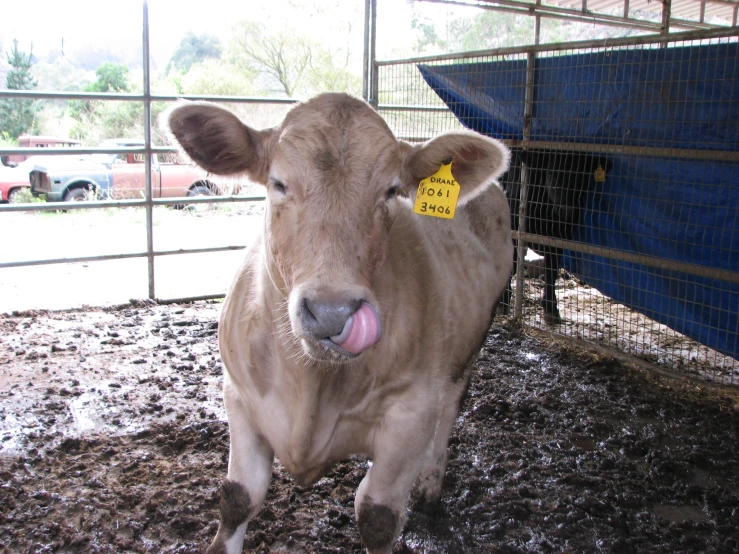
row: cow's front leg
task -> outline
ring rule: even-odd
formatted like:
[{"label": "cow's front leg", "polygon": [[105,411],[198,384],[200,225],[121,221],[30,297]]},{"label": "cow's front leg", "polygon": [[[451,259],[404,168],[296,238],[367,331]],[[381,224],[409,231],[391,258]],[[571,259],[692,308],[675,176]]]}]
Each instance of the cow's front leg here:
[{"label": "cow's front leg", "polygon": [[399,535],[405,522],[405,513],[410,493],[427,450],[428,443],[432,440],[437,415],[427,409],[413,413],[408,411],[413,408],[406,405],[396,409],[385,418],[381,428],[375,436],[374,454],[371,466],[358,488],[355,500],[355,512],[360,533],[364,546],[369,554],[390,554],[395,541]]},{"label": "cow's front leg", "polygon": [[227,478],[222,485],[220,507],[220,524],[216,536],[205,554],[240,554],[248,522],[257,514],[265,499],[271,476],[274,452],[265,439],[258,434],[248,419],[245,407],[235,391],[226,384],[224,395],[230,434],[230,448]]},{"label": "cow's front leg", "polygon": [[471,373],[472,365],[470,361],[458,376],[455,381],[450,383],[437,400],[440,409],[437,425],[433,439],[428,446],[427,453],[415,485],[414,496],[414,501],[420,509],[427,508],[433,509],[438,505],[441,495],[441,491],[448,461],[448,442],[458,414],[463,396],[467,388]]}]

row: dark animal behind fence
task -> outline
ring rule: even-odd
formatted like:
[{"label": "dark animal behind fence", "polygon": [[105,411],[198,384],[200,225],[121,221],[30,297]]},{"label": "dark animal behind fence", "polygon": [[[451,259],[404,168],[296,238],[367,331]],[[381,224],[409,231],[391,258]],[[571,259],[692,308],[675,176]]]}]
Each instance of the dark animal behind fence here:
[{"label": "dark animal behind fence", "polygon": [[[591,183],[603,176],[596,176],[596,171],[608,172],[613,167],[609,159],[584,153],[513,149],[509,171],[499,179],[504,189],[511,209],[513,230],[519,230],[519,213],[521,186],[522,164],[527,167],[526,224],[524,229],[527,233],[564,240],[573,240],[573,227],[579,222],[584,200]],[[527,246],[545,258],[545,286],[542,302],[546,322],[557,323],[561,321],[555,291],[555,283],[559,273],[562,248],[529,242]],[[511,301],[510,282],[503,297],[504,310],[508,311]],[[517,267],[517,250],[514,254],[514,275]]]}]

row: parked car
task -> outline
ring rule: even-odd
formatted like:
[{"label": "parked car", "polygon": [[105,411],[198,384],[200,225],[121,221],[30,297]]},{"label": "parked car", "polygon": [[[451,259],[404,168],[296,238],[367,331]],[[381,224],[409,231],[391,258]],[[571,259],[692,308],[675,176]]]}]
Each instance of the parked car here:
[{"label": "parked car", "polygon": [[15,201],[21,191],[30,188],[30,179],[29,174],[36,166],[55,167],[65,166],[64,158],[68,159],[73,158],[76,162],[83,159],[88,156],[68,156],[38,155],[29,157],[14,167],[0,167],[0,202],[6,203]]},{"label": "parked car", "polygon": [[[93,154],[86,159],[65,167],[45,167],[38,163],[31,173],[31,191],[34,196],[46,195],[47,201],[76,201],[85,200],[94,195],[100,198],[115,199],[143,198],[145,189],[145,166],[143,154],[127,153],[123,154]],[[161,163],[155,155],[152,159],[152,190],[154,198],[166,198],[218,194],[222,192],[219,187],[204,177],[202,172],[189,165],[170,163]],[[130,147],[142,147],[144,143],[138,139],[112,139],[101,143],[101,147],[113,148]]]},{"label": "parked car", "polygon": [[[18,146],[25,148],[31,147],[42,148],[52,148],[77,146],[81,146],[81,141],[67,138],[48,136],[22,135],[18,139]],[[3,155],[0,159],[3,165],[10,167],[15,167],[30,157],[30,154],[12,154],[8,155]]]}]

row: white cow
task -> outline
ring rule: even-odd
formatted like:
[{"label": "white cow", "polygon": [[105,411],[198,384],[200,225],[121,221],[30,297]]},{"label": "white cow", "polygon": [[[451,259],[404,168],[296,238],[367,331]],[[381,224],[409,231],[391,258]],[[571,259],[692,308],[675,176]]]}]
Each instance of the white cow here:
[{"label": "white cow", "polygon": [[369,554],[389,554],[404,524],[406,506],[413,489],[421,501],[438,501],[447,462],[447,442],[469,380],[470,366],[485,337],[496,303],[510,275],[513,258],[510,217],[506,198],[494,179],[508,168],[508,152],[499,142],[471,132],[452,132],[415,146],[397,140],[381,117],[368,104],[345,94],[323,94],[292,109],[278,128],[252,130],[229,111],[208,103],[179,103],[166,116],[170,129],[192,160],[209,172],[221,175],[243,174],[266,187],[267,199],[263,233],[250,250],[227,296],[220,320],[220,353],[225,364],[224,393],[231,440],[228,474],[222,490],[220,527],[208,553],[240,553],[248,521],[256,515],[265,500],[275,455],[301,486],[312,484],[333,464],[356,453],[373,461],[356,494],[355,510],[361,538]]}]

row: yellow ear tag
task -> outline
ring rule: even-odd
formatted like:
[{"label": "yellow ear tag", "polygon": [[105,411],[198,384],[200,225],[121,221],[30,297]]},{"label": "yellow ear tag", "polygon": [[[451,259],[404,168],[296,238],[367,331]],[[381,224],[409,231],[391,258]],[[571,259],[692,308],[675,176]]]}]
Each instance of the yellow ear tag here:
[{"label": "yellow ear tag", "polygon": [[601,165],[600,164],[594,172],[594,178],[595,182],[605,182],[606,178],[606,173],[604,169],[603,169]]},{"label": "yellow ear tag", "polygon": [[451,162],[447,164],[442,164],[437,172],[432,176],[422,180],[419,185],[414,205],[414,213],[435,217],[450,219],[454,218],[460,187],[452,175]]}]

